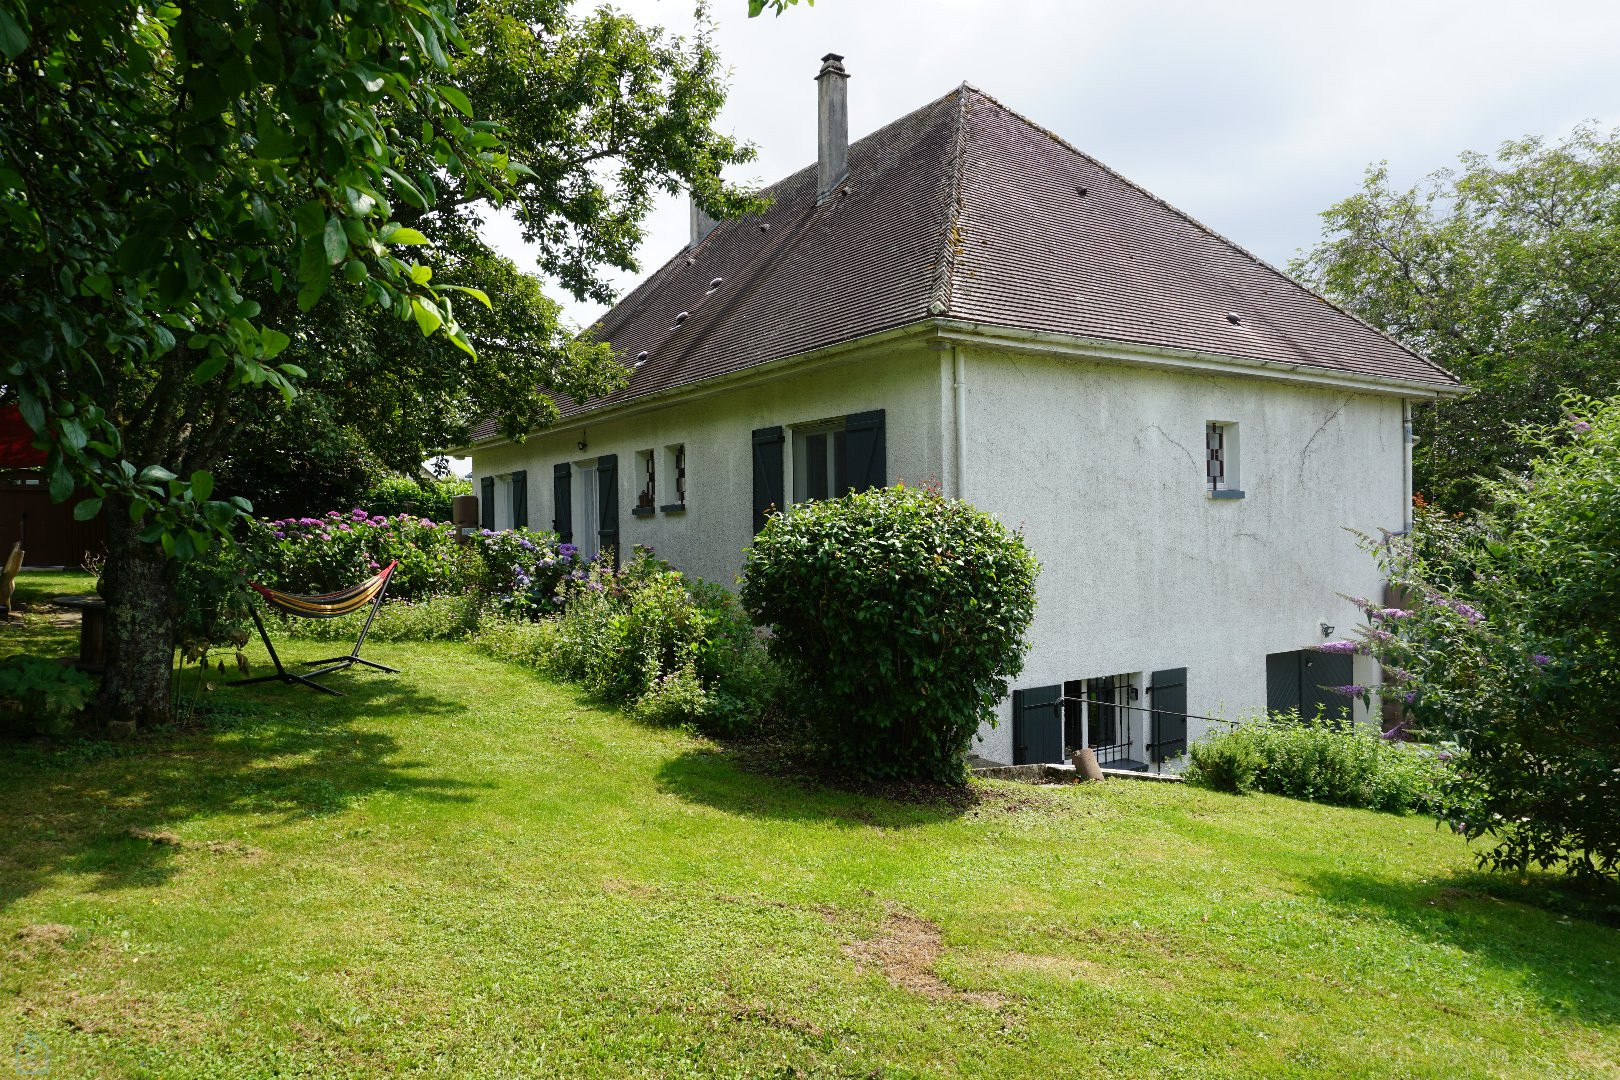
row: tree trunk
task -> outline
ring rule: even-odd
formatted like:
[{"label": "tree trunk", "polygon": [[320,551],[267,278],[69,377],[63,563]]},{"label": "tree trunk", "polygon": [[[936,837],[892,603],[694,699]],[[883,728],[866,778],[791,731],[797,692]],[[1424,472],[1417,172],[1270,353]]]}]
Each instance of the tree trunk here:
[{"label": "tree trunk", "polygon": [[108,556],[98,590],[109,606],[106,633],[106,669],[100,696],[101,713],[107,721],[134,721],[138,726],[167,722],[170,714],[170,686],[174,646],[174,631],[169,605],[169,573],[161,547],[136,539],[141,527],[130,522],[127,503],[109,498],[103,511],[108,517]]}]

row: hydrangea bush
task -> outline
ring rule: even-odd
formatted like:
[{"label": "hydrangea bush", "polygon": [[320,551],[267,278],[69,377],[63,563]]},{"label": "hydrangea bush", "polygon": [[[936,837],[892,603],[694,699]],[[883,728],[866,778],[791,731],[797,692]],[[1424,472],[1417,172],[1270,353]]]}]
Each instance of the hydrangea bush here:
[{"label": "hydrangea bush", "polygon": [[1412,534],[1368,542],[1405,598],[1398,608],[1359,601],[1370,618],[1356,644],[1383,662],[1387,680],[1380,692],[1400,698],[1411,730],[1458,745],[1445,774],[1442,815],[1468,838],[1494,842],[1480,857],[1485,865],[1519,871],[1535,866],[1587,878],[1620,876],[1620,726],[1615,720],[1620,691],[1620,429],[1620,402],[1572,398],[1565,423],[1521,432],[1538,454],[1526,475],[1484,482],[1488,506],[1466,519],[1420,508]]},{"label": "hydrangea bush", "polygon": [[356,507],[348,512],[331,511],[321,516],[250,522],[244,543],[251,571],[264,583],[288,593],[320,594],[348,588],[377,573],[395,559],[399,564],[389,585],[388,597],[401,600],[417,600],[461,590],[476,576],[475,551],[456,542],[452,525],[401,513],[389,518]]}]

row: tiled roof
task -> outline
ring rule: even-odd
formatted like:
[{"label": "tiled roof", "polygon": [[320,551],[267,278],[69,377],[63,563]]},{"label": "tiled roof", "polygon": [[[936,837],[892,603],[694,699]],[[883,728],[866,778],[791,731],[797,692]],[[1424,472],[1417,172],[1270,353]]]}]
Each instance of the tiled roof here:
[{"label": "tiled roof", "polygon": [[[565,418],[930,318],[951,319],[1456,387],[1457,379],[967,84],[849,146],[849,178],[840,194],[816,206],[817,171],[814,163],[765,190],[773,205],[761,216],[722,222],[693,250],[683,250],[623,299],[602,320],[600,332],[627,364],[646,354],[625,389],[586,403],[562,403]],[[475,430],[475,441],[495,436],[493,421]]]}]

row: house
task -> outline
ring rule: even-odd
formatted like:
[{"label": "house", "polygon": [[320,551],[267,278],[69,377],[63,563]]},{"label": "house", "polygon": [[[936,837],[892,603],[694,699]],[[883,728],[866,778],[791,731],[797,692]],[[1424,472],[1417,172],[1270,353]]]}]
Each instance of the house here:
[{"label": "house", "polygon": [[896,481],[937,484],[1023,530],[1044,566],[1026,666],[995,727],[980,731],[977,754],[995,762],[1058,761],[1067,748],[1090,744],[1105,764],[1173,759],[1210,718],[1350,702],[1322,687],[1378,679],[1370,660],[1310,650],[1360,617],[1345,595],[1381,596],[1380,573],[1348,529],[1401,531],[1409,525],[1412,403],[1460,395],[1458,381],[969,84],[849,144],[842,58],[828,55],[818,77],[819,161],[768,188],[773,204],[760,217],[715,223],[693,208],[691,242],[605,316],[600,331],[633,370],[627,387],[601,399],[565,405],[560,423],[516,446],[483,426],[470,450],[487,527],[551,526],[589,551],[647,545],[692,575],[732,583],[768,508]]}]

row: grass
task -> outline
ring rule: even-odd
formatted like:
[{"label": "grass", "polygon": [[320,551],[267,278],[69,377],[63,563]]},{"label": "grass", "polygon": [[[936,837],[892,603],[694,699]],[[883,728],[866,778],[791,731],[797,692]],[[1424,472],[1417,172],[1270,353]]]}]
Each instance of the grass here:
[{"label": "grass", "polygon": [[[562,687],[454,644],[386,644],[373,651],[405,675],[338,674],[341,700],[282,686],[205,693],[206,726],[128,744],[0,748],[0,1051],[64,1077],[595,1076],[1587,1076],[1620,1074],[1620,930],[1586,919],[1546,881],[1521,885],[1475,874],[1467,847],[1424,820],[1131,781],[1058,789],[987,783],[969,809],[891,803],[747,773],[716,745],[677,732],[647,729]],[[329,643],[291,642],[294,657],[329,654]]]},{"label": "grass", "polygon": [[94,577],[82,571],[25,569],[19,574],[11,601],[12,618],[0,623],[0,657],[25,652],[43,656],[64,656],[78,654],[78,613],[54,607],[49,601],[56,596],[93,594]]}]

